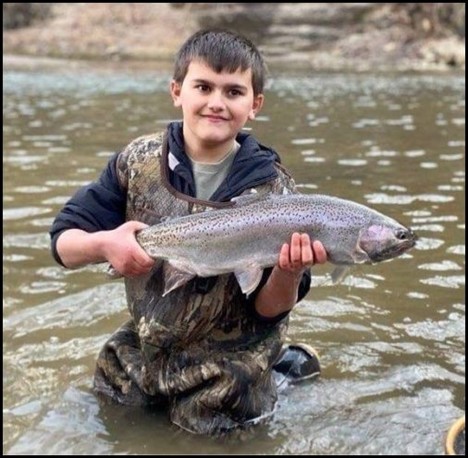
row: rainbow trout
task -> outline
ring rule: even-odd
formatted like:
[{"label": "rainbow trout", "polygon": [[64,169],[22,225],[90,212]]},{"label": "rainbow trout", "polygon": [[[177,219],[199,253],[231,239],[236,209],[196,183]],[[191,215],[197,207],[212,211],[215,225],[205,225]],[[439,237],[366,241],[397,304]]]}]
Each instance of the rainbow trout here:
[{"label": "rainbow trout", "polygon": [[206,277],[234,272],[243,293],[249,294],[258,286],[264,268],[276,265],[282,244],[289,241],[293,232],[307,232],[311,238],[322,242],[327,252],[329,261],[339,267],[331,275],[335,282],[344,275],[344,267],[356,264],[371,264],[397,257],[414,246],[417,238],[413,231],[395,220],[361,204],[332,196],[293,194],[260,196],[254,194],[235,198],[232,206],[171,219],[136,232],[136,239],[150,257],[169,261],[165,266],[165,288],[164,295],[184,284],[195,276]]}]

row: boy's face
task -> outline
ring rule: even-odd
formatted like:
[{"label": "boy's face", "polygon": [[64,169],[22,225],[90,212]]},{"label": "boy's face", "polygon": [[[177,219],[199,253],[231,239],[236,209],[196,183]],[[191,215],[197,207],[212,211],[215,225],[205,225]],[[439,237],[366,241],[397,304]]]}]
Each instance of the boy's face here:
[{"label": "boy's face", "polygon": [[235,137],[249,119],[253,120],[263,104],[263,94],[254,96],[253,90],[251,68],[243,72],[239,69],[232,73],[225,72],[217,73],[202,61],[198,60],[190,63],[186,76],[182,84],[171,81],[171,94],[174,102],[174,106],[182,108],[184,125],[184,139],[186,144],[192,151],[202,148],[216,150],[229,149]]}]

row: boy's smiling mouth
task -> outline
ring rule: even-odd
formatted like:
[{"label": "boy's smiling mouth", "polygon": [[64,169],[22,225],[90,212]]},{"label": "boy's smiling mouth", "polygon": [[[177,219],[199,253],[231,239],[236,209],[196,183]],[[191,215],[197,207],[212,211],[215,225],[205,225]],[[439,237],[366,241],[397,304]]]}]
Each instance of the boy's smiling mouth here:
[{"label": "boy's smiling mouth", "polygon": [[225,118],[224,118],[221,116],[206,115],[202,115],[202,118],[207,120],[209,122],[216,123],[220,123],[229,121],[229,119]]},{"label": "boy's smiling mouth", "polygon": [[221,116],[213,115],[201,115],[202,117],[212,121],[228,121],[228,119]]}]

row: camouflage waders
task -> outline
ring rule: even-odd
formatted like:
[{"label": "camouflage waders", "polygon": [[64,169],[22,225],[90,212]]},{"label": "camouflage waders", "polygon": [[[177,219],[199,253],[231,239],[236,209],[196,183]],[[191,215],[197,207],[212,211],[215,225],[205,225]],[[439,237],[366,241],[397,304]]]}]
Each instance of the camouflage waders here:
[{"label": "camouflage waders", "polygon": [[[126,293],[131,319],[115,332],[105,344],[98,357],[94,382],[95,390],[123,404],[168,406],[172,423],[193,432],[207,434],[220,433],[272,413],[277,397],[276,386],[272,376],[272,367],[280,352],[288,318],[275,323],[259,320],[252,312],[233,275],[229,274],[202,280],[211,287],[201,292],[195,279],[162,298],[164,271],[164,263],[158,262],[149,274],[134,278],[125,278]],[[178,193],[170,184],[167,176],[168,160],[167,143],[161,134],[137,138],[121,153],[118,164],[119,181],[128,190],[126,219],[153,224],[168,216],[180,216],[203,211],[210,207],[230,204],[203,201]],[[255,189],[260,193],[269,192],[282,193],[285,188],[290,192],[295,192],[293,180],[278,165],[278,178]]]}]

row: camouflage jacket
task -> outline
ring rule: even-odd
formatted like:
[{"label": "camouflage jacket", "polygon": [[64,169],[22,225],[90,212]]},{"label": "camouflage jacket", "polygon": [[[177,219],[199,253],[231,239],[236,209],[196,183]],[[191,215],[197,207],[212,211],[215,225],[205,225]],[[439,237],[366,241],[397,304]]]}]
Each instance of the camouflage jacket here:
[{"label": "camouflage jacket", "polygon": [[[171,421],[181,427],[194,432],[212,434],[251,422],[272,412],[276,399],[276,388],[272,375],[272,368],[279,354],[287,327],[287,316],[277,320],[262,320],[256,315],[252,304],[241,291],[233,274],[227,274],[211,278],[202,289],[195,279],[163,297],[164,277],[164,265],[159,261],[148,275],[124,279],[131,320],[123,325],[106,343],[98,358],[95,376],[95,389],[119,402],[127,404],[168,404]],[[163,133],[137,138],[120,154],[117,163],[117,173],[121,186],[127,190],[126,219],[155,224],[165,217],[175,217],[203,211],[209,208],[230,205],[229,202],[202,201],[180,192],[172,185],[169,172],[171,157],[170,143]],[[275,175],[272,179],[242,191],[247,194],[253,187],[259,193],[272,193],[295,192],[294,182],[281,166],[275,162]]]}]

